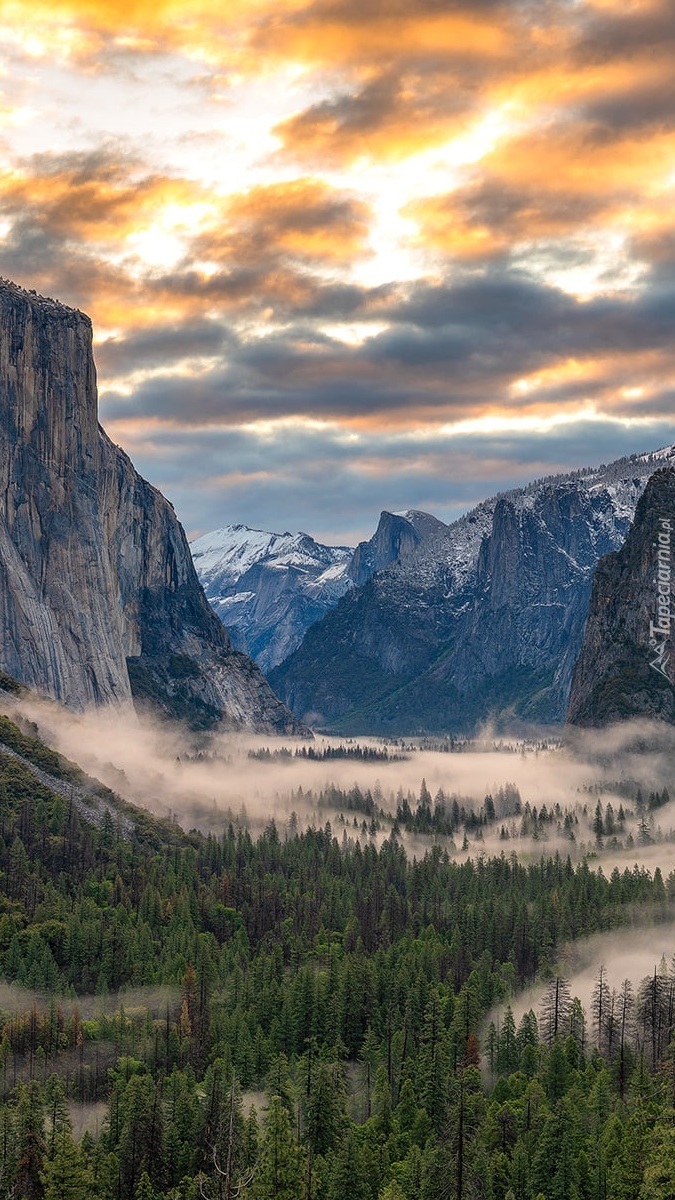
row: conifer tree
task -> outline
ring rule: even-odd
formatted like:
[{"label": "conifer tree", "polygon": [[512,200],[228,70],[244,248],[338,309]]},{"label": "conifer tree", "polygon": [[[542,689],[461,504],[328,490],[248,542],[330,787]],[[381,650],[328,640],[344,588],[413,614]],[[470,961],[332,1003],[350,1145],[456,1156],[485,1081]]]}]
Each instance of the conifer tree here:
[{"label": "conifer tree", "polygon": [[253,1200],[303,1200],[304,1190],[304,1173],[302,1160],[298,1148],[293,1139],[288,1112],[279,1096],[274,1096],[271,1101],[261,1144],[259,1161],[250,1191]]},{"label": "conifer tree", "polygon": [[20,1088],[16,1119],[17,1145],[16,1190],[22,1200],[44,1200],[44,1187],[42,1172],[46,1147],[43,1135],[44,1114],[41,1099],[39,1085],[34,1081]]},{"label": "conifer tree", "polygon": [[[42,1175],[42,1182],[44,1189],[44,1200],[91,1200],[93,1185],[92,1173],[79,1148],[75,1145],[69,1132],[62,1128],[56,1133],[50,1158],[46,1163]],[[134,1200],[154,1200],[154,1195],[135,1197]]]}]

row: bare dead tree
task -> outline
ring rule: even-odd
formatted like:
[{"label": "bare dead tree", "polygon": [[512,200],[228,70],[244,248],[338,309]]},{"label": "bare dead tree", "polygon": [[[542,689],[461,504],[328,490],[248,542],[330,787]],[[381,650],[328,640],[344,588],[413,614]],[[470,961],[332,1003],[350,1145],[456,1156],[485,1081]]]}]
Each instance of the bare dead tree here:
[{"label": "bare dead tree", "polygon": [[[196,1180],[201,1200],[237,1200],[251,1184],[257,1169],[257,1163],[240,1172],[235,1171],[234,1157],[235,1141],[235,1102],[236,1080],[233,1071],[230,1093],[228,1128],[224,1164],[220,1157],[217,1139],[211,1144],[212,1158],[215,1175],[211,1180],[203,1171],[198,1175]],[[215,1184],[216,1191],[212,1190]]]}]

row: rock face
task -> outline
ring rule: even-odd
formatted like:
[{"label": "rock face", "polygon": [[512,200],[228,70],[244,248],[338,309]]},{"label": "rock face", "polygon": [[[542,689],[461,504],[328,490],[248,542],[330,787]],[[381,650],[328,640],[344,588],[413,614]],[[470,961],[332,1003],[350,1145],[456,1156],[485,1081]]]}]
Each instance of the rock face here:
[{"label": "rock face", "polygon": [[574,670],[568,713],[569,723],[584,726],[598,726],[633,717],[657,717],[675,723],[675,605],[673,601],[673,566],[675,562],[675,469],[662,467],[653,474],[637,506],[635,518],[622,549],[601,559],[595,573],[582,649]]},{"label": "rock face", "polygon": [[211,606],[228,629],[235,643],[253,657],[264,671],[270,670],[296,649],[308,628],[334,606],[351,584],[347,571],[353,552],[350,548],[322,545],[305,533],[269,533],[239,525],[232,525],[203,536],[190,544],[196,570]]},{"label": "rock face", "polygon": [[406,557],[424,541],[447,527],[427,513],[415,511],[395,514],[382,511],[375,535],[352,550],[348,547],[322,545],[305,533],[270,533],[235,524],[205,535],[190,544],[196,571],[211,605],[227,628],[236,645],[250,654],[267,673],[281,663],[300,645],[307,630],[336,605],[345,592],[367,581],[373,574]]},{"label": "rock face", "polygon": [[446,529],[444,525],[433,516],[416,510],[410,510],[404,513],[392,513],[382,511],[376,531],[372,538],[359,544],[354,552],[348,572],[350,578],[357,587],[367,582],[376,572],[410,556],[421,543],[438,529]]},{"label": "rock face", "polygon": [[143,701],[201,725],[217,723],[254,729],[290,731],[299,727],[250,660],[232,648],[228,635],[209,607],[195,574],[185,535],[169,503],[135,471],[127,455],[113,445],[98,425],[96,382],[90,320],[82,313],[0,282],[0,668],[24,684],[74,707]]},{"label": "rock face", "polygon": [[314,722],[345,732],[405,733],[469,730],[486,717],[559,723],[565,718],[573,667],[580,650],[593,573],[599,558],[622,545],[648,477],[660,463],[675,459],[671,449],[651,456],[635,456],[600,468],[547,479],[487,501],[449,527],[440,523],[395,562],[346,595],[328,615],[309,629],[299,649],[269,675],[273,686],[298,714],[311,713]]}]

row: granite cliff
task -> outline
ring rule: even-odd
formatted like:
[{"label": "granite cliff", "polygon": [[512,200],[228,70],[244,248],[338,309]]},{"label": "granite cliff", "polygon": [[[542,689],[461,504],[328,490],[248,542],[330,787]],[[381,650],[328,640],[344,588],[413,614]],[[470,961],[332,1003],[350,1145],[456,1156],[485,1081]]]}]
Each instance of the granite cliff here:
[{"label": "granite cliff", "polygon": [[256,665],[233,647],[227,633],[210,608],[196,576],[184,532],[166,498],[138,475],[129,459],[99,427],[91,324],[86,315],[2,281],[0,290],[0,669],[23,683],[70,706],[143,703],[196,724],[288,732],[302,728],[271,690]]},{"label": "granite cliff", "polygon": [[653,474],[637,506],[635,517],[623,547],[601,559],[595,571],[582,649],[573,673],[568,714],[569,723],[584,726],[600,726],[631,717],[650,717],[675,722],[675,635],[672,580],[675,551],[675,469],[662,467]]}]

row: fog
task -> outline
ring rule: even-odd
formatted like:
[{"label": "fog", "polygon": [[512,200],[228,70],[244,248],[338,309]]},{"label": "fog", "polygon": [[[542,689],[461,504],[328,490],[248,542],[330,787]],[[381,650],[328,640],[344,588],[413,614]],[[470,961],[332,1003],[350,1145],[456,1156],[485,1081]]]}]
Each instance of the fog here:
[{"label": "fog", "polygon": [[[478,739],[447,750],[419,740],[388,744],[369,738],[357,739],[360,747],[372,747],[391,756],[385,761],[331,759],[317,762],[294,755],[308,743],[288,739],[236,734],[197,735],[182,727],[115,710],[73,714],[46,700],[1,696],[0,709],[30,732],[29,723],[49,744],[128,801],[189,828],[221,834],[231,821],[249,827],[254,835],[274,820],[283,836],[295,812],[298,828],[330,822],[337,837],[381,842],[390,836],[400,794],[407,796],[414,815],[423,778],[433,799],[439,790],[469,812],[480,813],[487,794],[495,798],[496,822],[458,830],[455,835],[421,833],[401,822],[399,835],[409,855],[420,857],[436,842],[458,859],[504,853],[527,860],[558,852],[577,861],[585,856],[606,873],[639,865],[669,875],[675,866],[675,730],[638,721],[605,731],[570,731],[563,741],[551,739],[550,731],[533,730],[531,740],[498,738],[487,728]],[[675,924],[651,924],[643,908],[630,929],[596,936],[562,948],[557,966],[588,1012],[599,965],[604,963],[610,988],[619,988],[626,977],[636,986],[665,957],[669,963],[675,951]],[[177,993],[169,989],[140,989],[120,995],[64,1001],[66,1009],[77,1003],[83,1017],[120,1010],[160,1014],[177,1003]],[[320,793],[335,787],[346,793],[355,787],[374,796],[379,815],[371,820],[337,796],[334,807],[317,802]],[[45,998],[5,983],[0,986],[0,1012],[10,1015],[46,1005]],[[626,821],[610,836],[597,837],[592,825],[597,802],[618,814],[623,806]],[[540,984],[512,1000],[517,1023],[531,1006],[538,1014],[545,986]],[[647,803],[649,794],[667,789],[674,798],[650,812],[635,805],[638,787]],[[520,811],[500,811],[499,791],[508,783],[520,793]],[[314,752],[355,743],[319,736],[312,745]],[[538,825],[532,816],[544,807],[555,819]],[[270,756],[250,757],[268,750]]]},{"label": "fog", "polygon": [[[620,931],[599,934],[577,941],[562,948],[557,965],[558,973],[569,982],[571,996],[580,999],[586,1013],[587,1027],[590,1036],[590,1005],[600,966],[604,967],[605,977],[610,990],[619,990],[626,979],[630,980],[636,992],[640,982],[664,961],[670,969],[675,949],[675,921],[661,924],[636,924]],[[539,983],[522,991],[509,1001],[517,1025],[530,1008],[539,1018],[546,987],[546,983]],[[499,1028],[506,1008],[506,1003],[489,1015],[486,1025],[493,1019]]]},{"label": "fog", "polygon": [[[128,1018],[147,1013],[153,1016],[163,1017],[167,1008],[173,1010],[180,1004],[180,990],[176,987],[152,985],[125,989],[104,995],[60,996],[57,1002],[66,1017],[71,1017],[76,1008],[81,1019],[87,1020],[102,1016],[112,1016],[120,1012],[121,1007]],[[42,1012],[49,1008],[50,998],[44,994],[7,981],[0,981],[0,1016],[5,1019],[26,1013],[34,1008]]]},{"label": "fog", "polygon": [[[176,724],[156,721],[118,710],[94,710],[77,715],[43,699],[3,697],[0,709],[16,720],[34,722],[44,740],[125,799],[184,826],[221,834],[231,819],[258,832],[274,819],[282,830],[296,812],[299,826],[334,821],[341,803],[333,811],[316,803],[320,792],[333,786],[346,792],[355,786],[375,794],[377,806],[393,817],[401,789],[415,808],[423,778],[433,798],[439,789],[468,809],[479,811],[487,794],[495,796],[507,782],[518,789],[523,806],[575,813],[574,837],[563,831],[560,818],[541,827],[534,836],[523,835],[521,817],[497,812],[497,823],[469,836],[463,851],[461,832],[455,847],[448,837],[400,831],[409,852],[420,856],[436,840],[459,856],[500,853],[537,857],[558,850],[575,858],[591,852],[607,870],[645,860],[668,874],[674,857],[666,838],[675,837],[675,790],[673,786],[675,730],[639,722],[602,732],[573,731],[566,743],[544,741],[551,731],[533,731],[533,741],[499,739],[487,728],[479,739],[450,754],[419,741],[385,747],[390,755],[405,754],[404,761],[307,760],[299,757],[255,759],[249,755],[268,748],[272,755],[284,747],[291,753],[308,744],[294,739],[235,734],[196,735]],[[627,840],[637,841],[637,815],[621,781],[646,793],[669,787],[674,800],[652,814],[651,836],[656,845],[625,845]],[[620,837],[596,843],[591,824],[597,799],[618,811],[623,803],[627,818]],[[363,813],[345,813],[345,829],[350,836],[363,836]],[[339,739],[318,737],[312,745],[315,751],[345,744]],[[380,841],[392,831],[386,816],[369,835]],[[362,737],[358,745],[383,748],[382,742]]]}]

